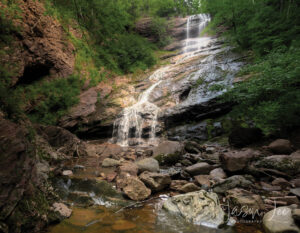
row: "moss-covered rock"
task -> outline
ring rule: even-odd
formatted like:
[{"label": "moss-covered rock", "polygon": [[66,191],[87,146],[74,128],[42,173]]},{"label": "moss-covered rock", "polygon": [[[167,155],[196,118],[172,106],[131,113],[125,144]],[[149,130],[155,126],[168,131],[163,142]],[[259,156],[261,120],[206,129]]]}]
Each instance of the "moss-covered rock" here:
[{"label": "moss-covered rock", "polygon": [[167,165],[174,165],[182,159],[182,156],[180,152],[177,152],[173,154],[166,154],[168,155],[162,154],[156,155],[154,158],[160,163],[158,164],[162,166]]}]

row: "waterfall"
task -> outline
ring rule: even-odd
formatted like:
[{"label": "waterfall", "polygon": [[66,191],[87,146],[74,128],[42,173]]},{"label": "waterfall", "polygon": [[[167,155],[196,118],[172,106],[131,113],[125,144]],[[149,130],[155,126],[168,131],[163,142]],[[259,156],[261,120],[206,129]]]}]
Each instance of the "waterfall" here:
[{"label": "waterfall", "polygon": [[[170,66],[165,66],[154,72],[148,79],[151,83],[151,86],[140,95],[136,104],[126,108],[124,108],[119,118],[114,121],[113,133],[111,141],[125,147],[125,146],[138,145],[155,145],[159,142],[156,137],[156,133],[158,124],[158,116],[161,109],[149,100],[150,96],[155,88],[159,86],[165,77],[165,73],[169,70]],[[199,37],[200,34],[210,20],[209,14],[201,14],[187,17],[186,38],[183,50],[184,53],[190,53],[198,50],[205,45],[205,39]],[[143,130],[149,130],[149,135],[145,136]]]},{"label": "waterfall", "polygon": [[186,38],[184,48],[183,50],[185,54],[186,53],[194,51],[200,50],[203,45],[203,41],[207,38],[200,37],[200,35],[203,30],[211,20],[209,15],[207,14],[199,14],[197,15],[189,16],[187,20],[186,34]]}]

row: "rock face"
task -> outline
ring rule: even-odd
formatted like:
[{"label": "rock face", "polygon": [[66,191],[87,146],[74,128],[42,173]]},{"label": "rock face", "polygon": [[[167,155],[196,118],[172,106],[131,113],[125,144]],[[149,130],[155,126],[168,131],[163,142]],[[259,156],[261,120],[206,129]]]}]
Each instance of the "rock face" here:
[{"label": "rock face", "polygon": [[266,214],[265,215],[263,219],[263,226],[266,232],[269,233],[279,233],[288,232],[299,233],[300,229],[296,226],[294,221],[292,217],[292,212],[291,208],[287,207],[280,207],[271,211]]},{"label": "rock face", "polygon": [[58,150],[62,153],[68,156],[73,157],[85,156],[87,155],[86,148],[86,144],[80,140],[73,134],[71,133],[67,130],[60,127],[54,126],[46,126],[36,125],[35,127],[37,131],[38,134],[42,137],[54,148]]},{"label": "rock face", "polygon": [[218,196],[214,193],[209,193],[205,191],[196,191],[198,192],[193,192],[186,194],[174,196],[165,201],[163,205],[164,209],[170,212],[170,213],[183,216],[185,219],[195,224],[208,226],[211,227],[217,227],[221,225],[225,224],[225,214],[222,209],[219,203]]},{"label": "rock face", "polygon": [[[49,168],[46,162],[39,161],[36,153],[47,154],[38,148],[34,143],[34,139],[28,130],[32,125],[18,125],[0,117],[0,226],[4,225],[8,232],[13,232],[17,233],[24,232],[37,232],[47,224],[52,221],[58,220],[60,217],[55,214],[50,208],[51,203],[50,199],[54,199],[49,187],[46,183],[48,176]],[[53,219],[48,219],[47,215],[52,213]]]},{"label": "rock face", "polygon": [[137,162],[136,164],[138,167],[139,173],[141,173],[145,171],[154,172],[158,172],[159,170],[159,165],[158,161],[152,158],[145,158],[147,159],[143,159]]},{"label": "rock face", "polygon": [[151,190],[146,187],[142,181],[140,181],[137,177],[133,177],[129,176],[126,182],[126,186],[123,189],[124,193],[131,199],[137,201],[145,200],[147,198],[151,195]]},{"label": "rock face", "polygon": [[153,191],[160,191],[168,187],[171,183],[171,179],[169,175],[165,174],[153,173],[145,171],[138,177]]},{"label": "rock face", "polygon": [[289,154],[293,151],[291,143],[289,140],[281,139],[277,139],[277,140],[272,142],[268,147],[273,153],[278,154]]},{"label": "rock face", "polygon": [[[45,9],[42,3],[31,0],[27,1],[23,0],[18,3],[18,5],[22,11],[22,19],[15,22],[21,30],[18,35],[14,39],[13,47],[14,51],[11,56],[0,58],[4,62],[10,62],[17,65],[18,69],[18,74],[14,79],[14,83],[30,83],[44,76],[49,75],[56,77],[67,77],[73,73],[75,57],[73,45],[69,42],[65,43],[66,41],[67,35],[64,29],[59,22],[54,19],[50,16],[45,14]],[[1,8],[4,7],[0,3]]]}]

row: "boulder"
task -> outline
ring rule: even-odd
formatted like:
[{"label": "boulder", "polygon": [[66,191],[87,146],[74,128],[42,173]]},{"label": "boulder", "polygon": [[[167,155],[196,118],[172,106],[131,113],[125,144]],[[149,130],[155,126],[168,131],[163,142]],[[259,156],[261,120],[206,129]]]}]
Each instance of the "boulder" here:
[{"label": "boulder", "polygon": [[288,232],[299,233],[300,231],[300,230],[296,225],[292,216],[292,212],[291,208],[287,207],[280,207],[275,209],[274,209],[265,214],[263,218],[263,226],[266,232],[269,233],[281,233]]},{"label": "boulder", "polygon": [[185,171],[192,175],[209,174],[211,170],[213,170],[215,167],[205,162],[200,162],[202,163],[198,163],[188,167],[184,170],[187,170]]},{"label": "boulder", "polygon": [[147,188],[143,182],[136,177],[129,176],[127,179],[125,187],[123,189],[124,193],[131,199],[135,201],[140,201],[144,200],[150,196],[151,194],[151,190]]},{"label": "boulder", "polygon": [[146,185],[148,187],[153,191],[158,192],[156,191],[160,191],[168,187],[171,183],[171,179],[169,175],[165,174],[154,173],[146,171],[139,176],[139,177]]},{"label": "boulder", "polygon": [[158,172],[159,170],[159,165],[158,161],[152,158],[147,158],[136,162],[136,164],[138,168],[139,173],[141,173],[145,171],[154,172]]},{"label": "boulder", "polygon": [[246,149],[248,150],[240,151],[233,151],[225,153],[220,155],[220,160],[223,165],[225,170],[232,172],[235,172],[243,170],[251,160],[252,159],[259,156],[259,153],[254,151],[251,149]]},{"label": "boulder", "polygon": [[193,183],[188,183],[186,184],[181,187],[180,187],[179,191],[185,193],[193,192],[198,191],[201,189],[201,188]]},{"label": "boulder", "polygon": [[264,210],[264,206],[263,201],[260,196],[252,193],[243,189],[235,188],[236,189],[229,190],[226,192],[227,196],[226,197],[230,202],[231,205],[238,208],[239,210],[240,211],[248,215],[253,215],[259,211]]},{"label": "boulder", "polygon": [[182,187],[183,186],[189,182],[185,180],[172,180],[171,183],[170,188],[171,190],[180,191]]},{"label": "boulder", "polygon": [[220,205],[217,194],[200,190],[202,191],[193,192],[185,194],[174,196],[168,199],[164,202],[163,207],[165,209],[169,212],[176,215],[184,217],[188,221],[198,225],[202,225],[216,228],[226,223],[225,220],[225,214]]},{"label": "boulder", "polygon": [[118,173],[120,173],[118,174],[127,173],[133,176],[137,176],[138,172],[138,167],[135,163],[129,162],[125,162],[127,163],[120,164],[122,165],[118,167]]},{"label": "boulder", "polygon": [[300,171],[300,157],[296,156],[286,155],[274,155],[266,157],[265,157],[261,159],[255,163],[255,166],[260,167],[278,170],[278,171],[283,172],[290,175],[294,175],[299,173]]},{"label": "boulder", "polygon": [[211,179],[216,180],[214,181],[218,181],[226,178],[227,176],[223,169],[221,168],[217,168],[213,170],[212,170],[209,175]]},{"label": "boulder", "polygon": [[120,165],[120,161],[113,159],[109,158],[105,158],[107,159],[104,159],[102,163],[102,167],[113,167],[118,166]]},{"label": "boulder", "polygon": [[268,147],[270,151],[271,151],[275,154],[291,154],[293,150],[292,147],[292,146],[290,141],[285,139],[278,139],[270,143]]},{"label": "boulder", "polygon": [[153,149],[153,156],[162,155],[167,155],[171,154],[180,153],[183,151],[183,145],[181,143],[174,141],[165,141],[161,143],[158,146]]},{"label": "boulder", "polygon": [[263,135],[261,130],[257,128],[246,128],[241,127],[234,129],[230,134],[228,140],[230,145],[240,148],[251,144],[257,142],[261,139]]},{"label": "boulder", "polygon": [[244,188],[251,188],[252,186],[252,182],[244,177],[244,176],[239,175],[235,175],[228,178],[219,182],[213,186],[213,191],[217,193],[224,193],[228,190],[233,189],[237,187]]}]

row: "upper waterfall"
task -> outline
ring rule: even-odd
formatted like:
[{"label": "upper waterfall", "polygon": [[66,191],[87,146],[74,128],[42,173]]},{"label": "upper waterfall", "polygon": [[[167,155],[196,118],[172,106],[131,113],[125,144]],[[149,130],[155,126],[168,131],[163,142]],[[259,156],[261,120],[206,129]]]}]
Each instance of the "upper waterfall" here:
[{"label": "upper waterfall", "polygon": [[[149,97],[155,89],[161,84],[165,77],[166,72],[175,66],[180,63],[180,59],[176,64],[165,66],[155,71],[152,75],[148,77],[148,81],[151,83],[150,87],[141,93],[136,103],[130,107],[124,108],[120,116],[115,121],[113,130],[112,141],[122,146],[139,145],[153,145],[157,144],[156,134],[158,122],[157,121],[158,115],[161,110],[158,106],[151,102]],[[182,52],[183,54],[187,54],[181,61],[185,60],[184,58],[190,57],[209,43],[209,38],[205,37],[199,37],[202,31],[210,20],[209,14],[199,14],[195,15],[189,16],[187,20],[186,31],[186,38],[183,45]],[[146,134],[143,130],[148,131]]]}]

